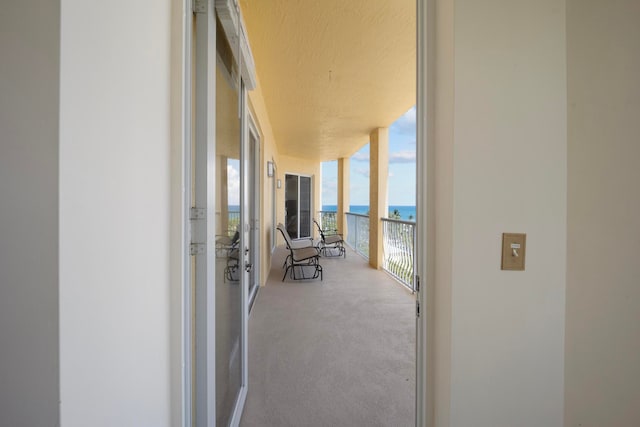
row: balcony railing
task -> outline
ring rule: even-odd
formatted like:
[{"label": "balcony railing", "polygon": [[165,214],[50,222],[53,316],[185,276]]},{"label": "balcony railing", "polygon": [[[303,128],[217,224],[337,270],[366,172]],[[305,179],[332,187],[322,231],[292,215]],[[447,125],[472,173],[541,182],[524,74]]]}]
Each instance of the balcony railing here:
[{"label": "balcony railing", "polygon": [[346,213],[347,227],[347,244],[353,248],[357,252],[366,258],[369,256],[369,217],[366,215],[351,213]]},{"label": "balcony railing", "polygon": [[323,230],[335,230],[338,232],[343,232],[342,230],[338,230],[337,225],[337,212],[333,211],[319,211],[318,214],[319,214],[318,221]]},{"label": "balcony railing", "polygon": [[415,222],[382,218],[383,234],[383,269],[385,270],[414,292],[414,272],[415,234]]},{"label": "balcony railing", "polygon": [[[240,221],[240,211],[227,211],[227,223],[226,230],[222,230],[221,234],[226,235],[232,238],[239,229],[238,228]],[[221,213],[216,211],[217,219],[220,220]]]},{"label": "balcony railing", "polygon": [[[415,222],[385,218],[381,218],[383,228],[382,232],[383,244],[383,269],[389,273],[412,291],[415,291],[414,280],[415,226]],[[357,252],[368,259],[369,255],[369,216],[355,213],[346,213],[346,243]],[[320,223],[324,229],[336,229],[336,212],[319,211]]]}]

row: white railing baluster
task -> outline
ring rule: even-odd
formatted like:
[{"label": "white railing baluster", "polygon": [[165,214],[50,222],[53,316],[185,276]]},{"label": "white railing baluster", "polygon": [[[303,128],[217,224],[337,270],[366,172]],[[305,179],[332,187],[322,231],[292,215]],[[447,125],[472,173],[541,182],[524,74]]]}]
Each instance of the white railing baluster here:
[{"label": "white railing baluster", "polygon": [[[411,290],[415,292],[413,272],[415,247],[415,222],[385,218],[381,218],[383,225],[383,268]],[[368,258],[369,252],[369,216],[351,213],[346,213],[347,230],[346,235],[346,241],[349,246],[364,257]]]},{"label": "white railing baluster", "polygon": [[414,291],[414,276],[413,272],[415,239],[415,224],[414,222],[382,218],[383,224],[383,268],[402,283]]},{"label": "white railing baluster", "polygon": [[337,229],[337,212],[333,211],[319,211],[319,217],[317,218],[319,223],[323,230],[331,231],[333,232],[340,233],[344,231]]}]

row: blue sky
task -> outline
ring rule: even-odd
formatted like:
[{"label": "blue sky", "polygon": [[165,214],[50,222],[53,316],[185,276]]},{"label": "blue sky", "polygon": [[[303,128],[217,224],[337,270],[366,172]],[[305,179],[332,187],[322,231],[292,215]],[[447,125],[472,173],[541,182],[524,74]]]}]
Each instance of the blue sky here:
[{"label": "blue sky", "polygon": [[227,159],[227,189],[228,205],[235,206],[239,205],[240,193],[240,176],[239,172],[240,168],[240,164],[239,160],[235,159]]},{"label": "blue sky", "polygon": [[[416,153],[415,105],[389,127],[389,170],[388,193],[389,205],[415,205]],[[369,143],[351,157],[350,168],[350,205],[369,205]],[[323,162],[322,169],[322,205],[335,205],[337,201],[337,161]]]}]

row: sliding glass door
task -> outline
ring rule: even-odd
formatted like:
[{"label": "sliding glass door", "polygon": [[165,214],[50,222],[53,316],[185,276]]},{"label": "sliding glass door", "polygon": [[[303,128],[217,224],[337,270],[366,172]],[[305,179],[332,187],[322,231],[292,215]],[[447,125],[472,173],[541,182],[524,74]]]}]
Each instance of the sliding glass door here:
[{"label": "sliding glass door", "polygon": [[[249,147],[245,78],[251,74],[242,67],[238,59],[240,48],[229,41],[237,37],[230,25],[241,21],[224,21],[211,7],[196,8],[191,24],[194,47],[186,65],[194,68],[190,107],[194,114],[192,143],[189,149],[190,171],[187,176],[191,187],[187,194],[189,210],[190,259],[188,303],[194,313],[187,320],[190,324],[186,351],[189,355],[186,390],[192,397],[185,424],[199,427],[239,425],[247,393],[247,362],[248,286],[252,269],[250,247],[258,241],[252,237],[256,221],[257,205],[249,200],[258,187],[250,181],[258,179],[258,175],[249,173],[254,170],[258,147],[256,141]],[[224,10],[222,16],[228,17],[235,10]]]},{"label": "sliding glass door", "polygon": [[287,231],[292,238],[311,237],[312,205],[312,198],[311,177],[307,176],[291,174],[285,174],[285,218]]}]

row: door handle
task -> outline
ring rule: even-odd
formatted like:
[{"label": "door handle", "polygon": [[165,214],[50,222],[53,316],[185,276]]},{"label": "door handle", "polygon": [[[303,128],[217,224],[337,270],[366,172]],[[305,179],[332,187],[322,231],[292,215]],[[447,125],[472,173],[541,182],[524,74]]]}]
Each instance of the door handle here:
[{"label": "door handle", "polygon": [[246,263],[245,266],[245,271],[249,273],[250,271],[251,273],[252,268],[252,264],[250,263]]}]

